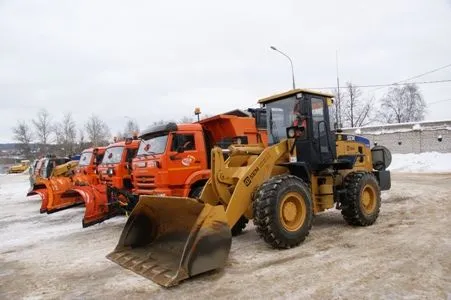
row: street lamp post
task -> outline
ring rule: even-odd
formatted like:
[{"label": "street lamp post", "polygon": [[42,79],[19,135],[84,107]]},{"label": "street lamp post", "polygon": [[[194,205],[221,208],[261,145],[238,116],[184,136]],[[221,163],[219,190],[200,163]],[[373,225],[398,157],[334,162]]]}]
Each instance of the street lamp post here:
[{"label": "street lamp post", "polygon": [[270,46],[271,49],[278,52],[284,56],[290,61],[292,74],[292,81],[293,89],[295,89],[295,77],[294,72],[293,63],[291,59],[288,55],[283,52],[279,50],[275,47],[274,46]]}]

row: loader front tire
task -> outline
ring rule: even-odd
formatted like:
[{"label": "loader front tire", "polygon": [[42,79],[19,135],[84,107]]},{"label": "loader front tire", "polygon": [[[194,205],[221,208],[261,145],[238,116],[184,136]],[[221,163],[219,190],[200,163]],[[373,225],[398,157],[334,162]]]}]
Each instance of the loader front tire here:
[{"label": "loader front tire", "polygon": [[254,217],[253,221],[258,234],[273,248],[285,249],[297,246],[307,238],[312,225],[313,209],[311,195],[309,187],[303,180],[295,176],[287,174],[283,174],[274,177],[265,182],[258,190],[254,199],[253,206]]},{"label": "loader front tire", "polygon": [[342,202],[342,216],[349,225],[358,226],[368,226],[373,224],[378,217],[380,209],[381,203],[380,188],[377,179],[372,173],[364,172],[357,172],[347,175],[344,181],[344,186],[346,190],[345,197]]}]

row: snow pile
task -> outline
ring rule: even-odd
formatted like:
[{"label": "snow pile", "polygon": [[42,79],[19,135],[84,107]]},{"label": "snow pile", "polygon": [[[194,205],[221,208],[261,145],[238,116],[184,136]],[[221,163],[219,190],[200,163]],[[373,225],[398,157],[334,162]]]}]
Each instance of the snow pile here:
[{"label": "snow pile", "polygon": [[411,153],[407,154],[392,154],[392,163],[388,169],[392,171],[399,172],[451,172],[451,153],[425,152],[426,153],[415,154]]}]

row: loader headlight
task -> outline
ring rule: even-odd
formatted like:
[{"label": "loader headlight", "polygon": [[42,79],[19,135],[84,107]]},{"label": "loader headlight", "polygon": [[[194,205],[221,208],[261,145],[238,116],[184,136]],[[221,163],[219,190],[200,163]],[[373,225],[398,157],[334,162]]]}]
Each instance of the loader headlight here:
[{"label": "loader headlight", "polygon": [[297,138],[303,136],[305,129],[303,126],[291,126],[293,127],[289,127],[286,129],[286,133],[288,138]]}]

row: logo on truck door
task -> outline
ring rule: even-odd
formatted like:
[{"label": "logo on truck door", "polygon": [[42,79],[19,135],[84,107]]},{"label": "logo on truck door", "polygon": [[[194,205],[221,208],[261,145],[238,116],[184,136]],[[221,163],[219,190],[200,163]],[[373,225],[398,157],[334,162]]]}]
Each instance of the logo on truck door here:
[{"label": "logo on truck door", "polygon": [[183,166],[189,166],[197,159],[193,156],[189,155],[187,157],[183,158],[181,162]]}]

